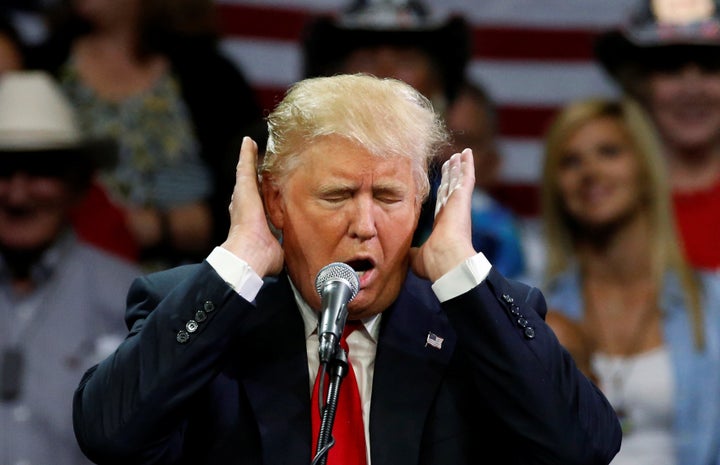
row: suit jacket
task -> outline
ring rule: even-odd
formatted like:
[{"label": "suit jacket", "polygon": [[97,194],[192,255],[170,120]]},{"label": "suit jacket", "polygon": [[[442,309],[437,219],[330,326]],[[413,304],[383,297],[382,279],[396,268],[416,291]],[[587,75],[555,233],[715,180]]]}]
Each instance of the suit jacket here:
[{"label": "suit jacket", "polygon": [[[75,394],[74,419],[76,435],[84,452],[99,464],[224,464],[307,465],[311,458],[310,394],[303,322],[285,274],[266,283],[254,302],[247,302],[226,284],[206,261],[139,278],[129,292],[127,318],[131,333],[115,354],[87,372]],[[546,306],[539,290],[508,281],[492,270],[483,284],[441,305],[426,281],[409,275],[397,300],[383,313],[375,363],[369,428],[372,465],[521,463],[564,464],[607,464],[619,448],[621,434],[616,416],[600,391],[577,370],[572,360],[543,321]],[[441,349],[425,343],[429,332],[444,338]]]}]

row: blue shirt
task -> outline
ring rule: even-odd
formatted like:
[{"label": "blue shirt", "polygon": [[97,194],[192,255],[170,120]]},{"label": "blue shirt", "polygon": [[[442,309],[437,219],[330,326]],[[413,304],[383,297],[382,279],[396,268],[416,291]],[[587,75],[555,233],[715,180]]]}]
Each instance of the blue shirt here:
[{"label": "blue shirt", "polygon": [[[701,304],[703,309],[703,327],[705,331],[705,348],[701,351],[696,349],[693,334],[692,323],[687,312],[680,282],[674,274],[668,273],[665,278],[659,302],[663,317],[663,336],[670,353],[675,386],[674,425],[674,436],[676,441],[677,465],[703,465],[714,463],[720,459],[720,281],[717,275],[701,274],[703,292]],[[545,291],[549,309],[561,313],[575,321],[583,318],[584,308],[580,273],[575,269],[558,277]]]},{"label": "blue shirt", "polygon": [[506,277],[515,278],[525,271],[524,256],[520,236],[514,216],[510,211],[485,193],[477,189],[473,192],[471,218],[472,228],[472,242],[475,250],[483,253],[497,270]]},{"label": "blue shirt", "polygon": [[74,234],[66,232],[44,255],[32,271],[32,278],[37,284],[33,291],[19,295],[12,289],[10,273],[0,256],[0,315],[5,323],[0,328],[0,351],[17,350],[22,353],[23,369],[18,374],[20,389],[14,398],[0,399],[0,464],[28,463],[32,464],[77,465],[90,463],[81,452],[74,436],[72,420],[72,396],[83,374],[88,368],[111,353],[128,333],[124,323],[124,304],[131,281],[142,273],[137,267],[93,247],[79,242]]}]

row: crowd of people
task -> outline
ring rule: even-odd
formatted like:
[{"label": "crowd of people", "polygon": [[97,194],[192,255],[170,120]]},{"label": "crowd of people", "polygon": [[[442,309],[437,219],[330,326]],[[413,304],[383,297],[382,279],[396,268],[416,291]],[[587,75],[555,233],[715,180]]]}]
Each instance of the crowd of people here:
[{"label": "crowd of people", "polygon": [[[311,17],[298,40],[303,54],[302,78],[266,116],[242,70],[220,51],[214,0],[57,0],[48,5],[33,4],[46,29],[42,39],[28,44],[13,22],[12,5],[0,17],[0,314],[9,322],[0,333],[0,462],[9,464],[308,463],[324,453],[317,438],[315,394],[326,386],[326,362],[318,357],[318,312],[328,304],[314,280],[325,264],[344,262],[358,275],[358,293],[345,302],[353,332],[342,337],[350,394],[341,393],[336,429],[359,421],[351,458],[342,435],[325,458],[331,465],[484,463],[504,456],[503,463],[719,465],[720,457],[720,250],[714,243],[720,229],[720,3],[698,0],[682,10],[643,0],[624,24],[598,35],[593,53],[617,86],[617,96],[566,102],[545,132],[537,237],[522,235],[522,219],[494,195],[503,163],[494,98],[467,70],[474,44],[470,24],[460,16],[438,18],[420,2],[355,1],[336,14]],[[543,271],[530,279],[530,257],[542,256]]]}]

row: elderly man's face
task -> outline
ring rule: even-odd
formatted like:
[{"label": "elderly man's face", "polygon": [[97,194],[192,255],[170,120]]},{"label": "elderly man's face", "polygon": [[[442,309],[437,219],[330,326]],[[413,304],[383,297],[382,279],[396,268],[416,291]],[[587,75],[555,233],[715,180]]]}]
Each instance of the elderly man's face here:
[{"label": "elderly man's face", "polygon": [[431,58],[426,52],[419,48],[385,45],[381,46],[360,48],[354,51],[346,58],[342,68],[343,73],[367,73],[379,77],[393,78],[406,82],[432,101],[442,95],[444,91],[441,79]]},{"label": "elderly man's face", "polygon": [[416,184],[409,159],[403,158],[380,159],[373,156],[360,146],[337,136],[330,136],[311,145],[300,155],[302,163],[288,178],[282,191],[266,192],[265,198],[272,223],[282,230],[286,265],[292,279],[306,300],[315,309],[320,308],[320,299],[314,287],[315,277],[320,269],[331,262],[346,262],[360,274],[360,291],[349,307],[350,318],[360,318],[384,311],[396,297],[406,275],[408,264],[408,253],[420,210]]},{"label": "elderly man's face", "polygon": [[47,246],[61,232],[68,222],[69,211],[77,201],[77,194],[62,178],[46,175],[41,175],[20,171],[0,174],[0,244],[9,249],[22,250],[31,250]]}]

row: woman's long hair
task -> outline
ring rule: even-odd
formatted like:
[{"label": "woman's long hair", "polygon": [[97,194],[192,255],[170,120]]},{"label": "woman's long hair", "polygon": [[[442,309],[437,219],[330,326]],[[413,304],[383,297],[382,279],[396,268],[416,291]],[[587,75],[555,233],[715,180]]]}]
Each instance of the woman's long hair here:
[{"label": "woman's long hair", "polygon": [[649,234],[651,273],[657,289],[661,289],[666,272],[671,271],[680,279],[687,308],[690,313],[696,347],[702,347],[704,343],[700,293],[700,282],[685,258],[673,216],[665,164],[659,139],[651,122],[638,103],[628,98],[619,101],[604,99],[588,99],[575,102],[565,107],[552,124],[546,137],[544,163],[542,177],[541,205],[547,251],[546,280],[551,281],[568,268],[575,253],[575,232],[566,212],[557,181],[560,160],[568,140],[582,126],[597,119],[612,118],[624,128],[639,162],[641,189],[645,194],[645,206],[650,222]]}]

